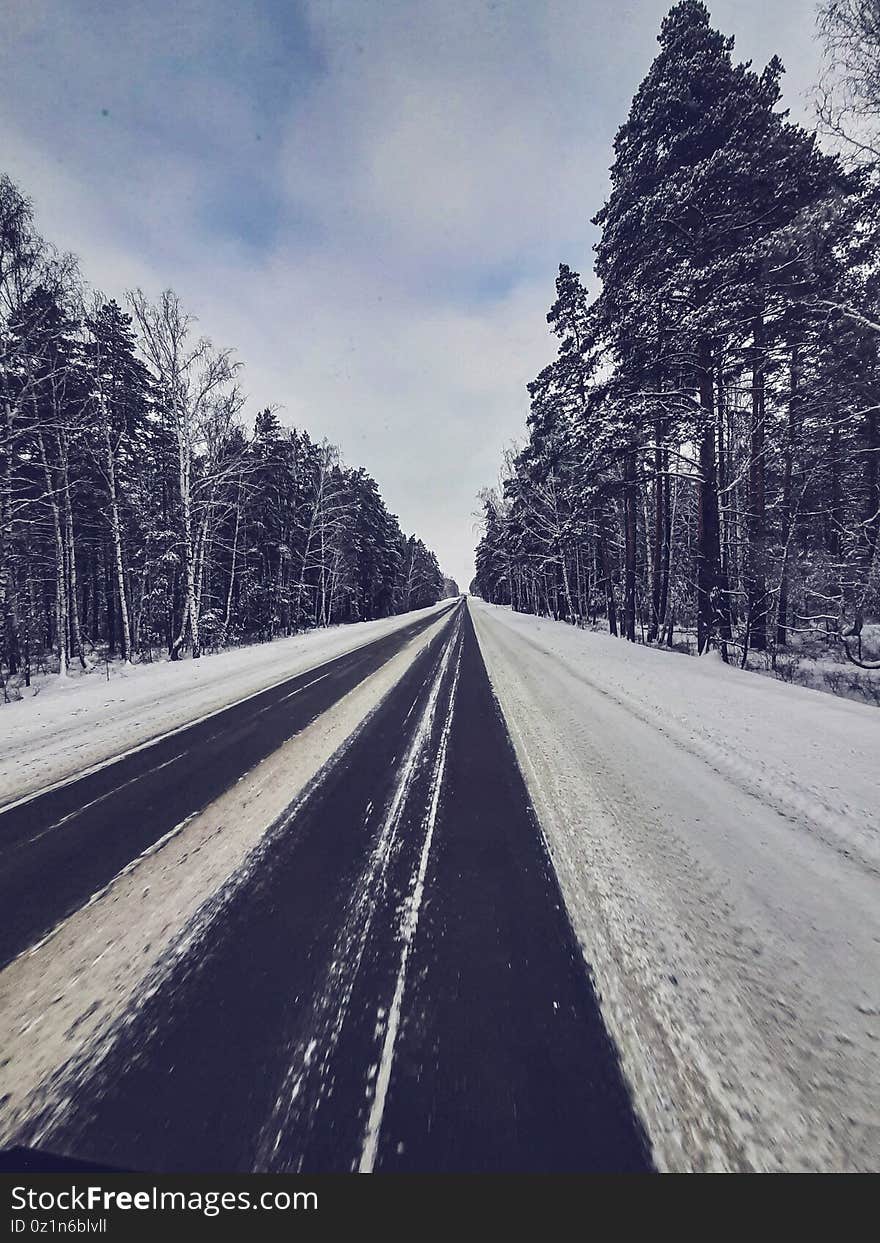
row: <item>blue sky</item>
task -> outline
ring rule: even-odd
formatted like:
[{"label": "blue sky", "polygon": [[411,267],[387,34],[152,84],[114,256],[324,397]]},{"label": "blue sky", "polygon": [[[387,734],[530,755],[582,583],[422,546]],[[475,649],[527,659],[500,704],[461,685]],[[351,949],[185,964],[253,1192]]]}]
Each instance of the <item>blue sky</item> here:
[{"label": "blue sky", "polygon": [[[80,256],[85,277],[111,295],[138,284],[151,294],[173,286],[216,344],[238,349],[251,416],[264,404],[278,405],[283,419],[339,443],[348,461],[369,468],[405,528],[420,533],[464,588],[471,577],[477,488],[495,480],[503,448],[524,431],[527,382],[553,354],[545,320],[560,260],[591,276],[592,215],[604,201],[613,135],[656,50],[656,31],[669,4],[642,0],[191,0],[8,0],[0,59],[0,136],[4,167],[35,201],[39,224],[49,239]],[[809,118],[808,92],[819,71],[811,0],[727,0],[710,6],[716,26],[737,36],[737,55],[763,63],[778,52],[786,65],[786,102],[798,118]]]}]

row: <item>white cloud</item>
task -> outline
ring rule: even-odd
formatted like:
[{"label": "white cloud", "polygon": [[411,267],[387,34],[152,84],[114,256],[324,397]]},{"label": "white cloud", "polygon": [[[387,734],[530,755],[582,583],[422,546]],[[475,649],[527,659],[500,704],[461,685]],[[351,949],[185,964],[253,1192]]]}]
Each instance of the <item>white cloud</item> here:
[{"label": "white cloud", "polygon": [[[558,261],[567,261],[590,277],[591,217],[604,198],[613,135],[651,58],[665,3],[604,0],[309,0],[304,9],[303,55],[279,66],[278,22],[295,16],[293,4],[228,5],[200,0],[150,5],[39,0],[8,25],[0,92],[9,91],[2,138],[6,166],[33,198],[46,236],[81,255],[86,276],[113,295],[136,283],[153,292],[173,284],[216,343],[237,347],[252,408],[279,402],[288,420],[339,442],[349,462],[369,468],[405,528],[419,532],[464,587],[472,574],[474,494],[495,478],[502,448],[524,428],[527,383],[553,351],[545,320]],[[800,112],[818,60],[801,2],[724,1],[711,7],[718,26],[738,34],[738,53],[763,62],[776,50],[790,66],[790,100]],[[264,244],[216,225],[217,196],[265,221]],[[263,65],[271,68],[275,97],[259,97]]]}]

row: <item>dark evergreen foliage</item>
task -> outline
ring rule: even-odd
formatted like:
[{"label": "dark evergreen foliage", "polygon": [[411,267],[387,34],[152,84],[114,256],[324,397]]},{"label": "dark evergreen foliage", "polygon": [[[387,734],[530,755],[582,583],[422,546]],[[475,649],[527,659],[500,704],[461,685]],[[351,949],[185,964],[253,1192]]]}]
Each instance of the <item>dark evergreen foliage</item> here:
[{"label": "dark evergreen foliage", "polygon": [[191,322],[170,292],[153,308],[138,293],[130,297],[131,314],[114,301],[95,300],[89,307],[73,261],[56,256],[35,232],[29,203],[5,176],[0,192],[0,682],[15,674],[27,681],[36,666],[60,669],[98,654],[134,660],[164,648],[175,656],[233,642],[264,640],[316,626],[376,618],[431,605],[443,596],[444,580],[434,555],[414,536],[406,537],[366,471],[345,467],[336,448],[283,425],[270,409],[259,413],[250,436],[241,419],[242,402],[230,357],[192,336]]},{"label": "dark evergreen foliage", "polygon": [[575,272],[561,264],[549,320],[559,341],[557,357],[530,386],[529,441],[512,462],[502,494],[483,497],[485,529],[477,554],[476,589],[486,598],[581,623],[604,617],[613,634],[671,644],[676,627],[693,631],[699,651],[715,646],[745,662],[749,649],[774,653],[798,632],[822,633],[856,651],[865,619],[878,611],[878,421],[877,198],[873,168],[849,172],[779,108],[782,66],[776,57],[761,73],[732,59],[733,40],[714,30],[700,0],[680,0],[661,24],[660,49],[616,138],[609,199],[595,218],[602,231],[595,257],[601,292],[590,302]]}]

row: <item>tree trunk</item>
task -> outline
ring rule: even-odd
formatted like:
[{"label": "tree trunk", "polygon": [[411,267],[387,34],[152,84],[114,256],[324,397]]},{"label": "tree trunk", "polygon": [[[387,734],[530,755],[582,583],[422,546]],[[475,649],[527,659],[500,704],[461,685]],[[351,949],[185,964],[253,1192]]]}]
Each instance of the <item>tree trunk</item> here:
[{"label": "tree trunk", "polygon": [[[711,352],[705,340],[699,347],[699,397],[701,412],[698,431],[700,476],[698,498],[697,535],[697,637],[698,651],[701,655],[710,647],[716,635],[723,631],[723,615],[727,603],[721,599],[720,529],[717,484],[716,439],[714,413],[714,390]],[[722,653],[726,660],[726,648],[722,640]]]},{"label": "tree trunk", "polygon": [[800,368],[799,347],[795,343],[791,349],[788,419],[783,455],[782,507],[784,542],[779,584],[776,633],[776,647],[782,647],[787,644],[788,632],[790,547],[793,534],[793,472],[794,450],[798,435],[798,412],[797,407],[799,396]]},{"label": "tree trunk", "polygon": [[177,660],[188,630],[191,636],[193,658],[198,659],[201,654],[198,611],[196,601],[196,586],[193,543],[192,484],[192,455],[185,412],[178,409],[176,421],[178,448],[179,481],[183,521],[184,589],[185,593],[183,613],[179,633],[174,641],[170,655],[172,660]]},{"label": "tree trunk", "polygon": [[52,520],[55,546],[55,614],[56,644],[59,663],[59,677],[67,678],[69,670],[69,647],[67,605],[68,600],[65,550],[61,514],[57,493],[52,474],[54,467],[50,467],[43,432],[39,430],[37,435]]},{"label": "tree trunk", "polygon": [[748,564],[747,593],[750,643],[755,651],[766,651],[768,606],[766,552],[765,453],[765,348],[763,314],[758,310],[753,320],[752,373],[751,393],[752,411],[750,434],[749,481]]},{"label": "tree trunk", "polygon": [[625,536],[624,623],[624,637],[631,642],[635,642],[636,608],[636,542],[637,538],[635,446],[631,442],[627,447],[624,460],[624,532]]},{"label": "tree trunk", "polygon": [[865,413],[865,437],[863,464],[863,494],[859,544],[861,578],[858,597],[858,618],[860,622],[869,585],[880,533],[880,459],[880,419],[875,401],[872,393],[872,407]]},{"label": "tree trunk", "polygon": [[666,522],[665,515],[666,505],[665,468],[663,448],[664,432],[662,422],[658,417],[654,426],[654,514],[652,554],[651,609],[648,637],[648,642],[655,642],[659,636],[663,611],[664,587],[663,583],[666,536]]},{"label": "tree trunk", "polygon": [[241,478],[239,477],[236,499],[234,532],[229,579],[224,616],[224,636],[228,633],[231,616],[236,570],[237,553],[241,514]]},{"label": "tree trunk", "polygon": [[566,620],[570,622],[574,622],[574,606],[570,586],[570,582],[564,550],[560,544],[559,551],[559,560],[561,567],[566,614]]},{"label": "tree trunk", "polygon": [[79,612],[75,537],[72,506],[70,495],[69,466],[69,451],[66,433],[62,429],[57,434],[66,556],[66,580],[68,592],[67,610],[68,612],[71,646],[78,658],[82,669],[87,667],[84,652]]},{"label": "tree trunk", "polygon": [[[829,501],[826,513],[826,545],[831,561],[828,586],[828,596],[836,602],[838,613],[842,615],[844,594],[843,585],[842,547],[843,507],[841,477],[841,459],[839,426],[835,423],[830,436],[830,476]],[[831,623],[829,619],[828,627],[829,633],[838,629],[838,622]]]},{"label": "tree trunk", "polygon": [[125,585],[125,578],[115,461],[109,426],[105,420],[104,429],[105,466],[108,481],[109,501],[109,517],[115,564],[117,593],[118,598],[123,661],[127,664],[131,664],[131,631]]},{"label": "tree trunk", "polygon": [[600,514],[598,524],[596,551],[598,569],[604,584],[606,599],[606,608],[610,634],[616,637],[618,633],[616,606],[611,567],[609,557],[604,517]]},{"label": "tree trunk", "polygon": [[4,400],[3,407],[2,442],[6,449],[0,456],[2,471],[0,478],[0,606],[6,638],[6,658],[10,674],[18,672],[21,650],[19,610],[11,544],[12,538],[12,473],[13,451],[13,412],[11,402]]}]

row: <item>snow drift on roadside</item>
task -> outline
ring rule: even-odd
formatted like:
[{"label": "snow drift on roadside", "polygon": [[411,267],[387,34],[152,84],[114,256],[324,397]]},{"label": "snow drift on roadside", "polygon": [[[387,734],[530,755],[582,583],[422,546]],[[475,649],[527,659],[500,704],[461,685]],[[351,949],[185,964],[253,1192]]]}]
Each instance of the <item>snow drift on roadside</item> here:
[{"label": "snow drift on roadside", "polygon": [[661,1167],[680,1169],[872,1169],[880,1163],[880,889],[878,874],[880,716],[875,709],[728,669],[718,661],[687,659],[472,601],[478,636],[557,870],[569,913],[595,978],[605,1014]]}]

